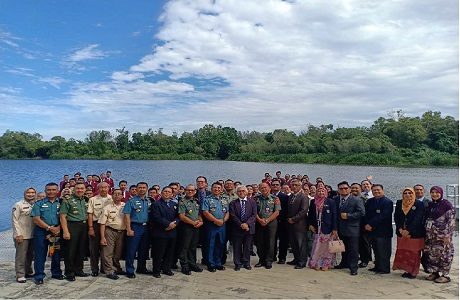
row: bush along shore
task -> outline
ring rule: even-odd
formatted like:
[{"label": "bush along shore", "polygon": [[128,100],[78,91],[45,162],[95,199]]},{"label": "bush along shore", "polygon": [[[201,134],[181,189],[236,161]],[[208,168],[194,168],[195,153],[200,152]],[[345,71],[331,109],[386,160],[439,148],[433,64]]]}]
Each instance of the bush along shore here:
[{"label": "bush along shore", "polygon": [[115,133],[105,130],[91,131],[84,140],[68,139],[57,135],[45,141],[40,134],[7,130],[0,138],[0,159],[63,159],[168,160],[210,160],[215,159],[241,161],[365,165],[408,166],[458,166],[459,142],[459,121],[450,116],[443,117],[440,112],[427,111],[420,117],[407,117],[401,111],[397,111],[387,118],[379,117],[370,127],[336,128],[331,124],[317,126],[307,125],[305,130],[297,133],[284,129],[277,129],[271,132],[239,131],[231,127],[207,125],[192,132],[166,134],[161,129],[130,133],[126,128],[117,129]]}]

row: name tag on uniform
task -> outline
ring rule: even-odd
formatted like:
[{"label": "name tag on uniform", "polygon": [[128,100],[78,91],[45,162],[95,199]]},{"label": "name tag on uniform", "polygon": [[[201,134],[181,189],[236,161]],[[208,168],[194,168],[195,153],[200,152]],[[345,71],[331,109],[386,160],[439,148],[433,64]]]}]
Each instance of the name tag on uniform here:
[{"label": "name tag on uniform", "polygon": [[380,213],[382,212],[378,209],[377,208],[376,213]]},{"label": "name tag on uniform", "polygon": [[327,213],[330,213],[330,210],[326,210]]},{"label": "name tag on uniform", "polygon": [[266,212],[270,212],[270,208],[268,207],[265,208]]},{"label": "name tag on uniform", "polygon": [[412,210],[416,210],[416,207],[414,206],[412,206]]},{"label": "name tag on uniform", "polygon": [[42,208],[46,208],[50,207],[46,204],[42,205]]},{"label": "name tag on uniform", "polygon": [[210,208],[210,209],[212,212],[216,211],[216,208]]},{"label": "name tag on uniform", "polygon": [[222,208],[222,210],[225,214],[226,212],[226,208],[224,208],[226,207]]},{"label": "name tag on uniform", "polygon": [[142,210],[138,208],[139,209],[134,210],[138,213]]}]

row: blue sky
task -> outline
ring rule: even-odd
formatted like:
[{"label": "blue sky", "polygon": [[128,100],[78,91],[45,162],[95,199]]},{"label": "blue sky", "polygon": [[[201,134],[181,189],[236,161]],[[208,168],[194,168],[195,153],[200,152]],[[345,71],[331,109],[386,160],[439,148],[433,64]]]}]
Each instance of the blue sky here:
[{"label": "blue sky", "polygon": [[368,126],[379,117],[400,109],[413,117],[431,109],[458,118],[458,0],[365,1],[361,0],[331,1],[325,6],[323,1],[240,0],[228,1],[31,1],[4,0],[0,4],[0,135],[8,129],[41,134],[47,139],[57,135],[82,139],[92,130],[108,130],[115,134],[115,129],[125,127],[131,132],[162,128],[166,133],[190,131],[209,123],[234,127],[240,130],[270,131],[280,127],[298,132],[310,124],[318,125],[331,123],[335,126]]}]

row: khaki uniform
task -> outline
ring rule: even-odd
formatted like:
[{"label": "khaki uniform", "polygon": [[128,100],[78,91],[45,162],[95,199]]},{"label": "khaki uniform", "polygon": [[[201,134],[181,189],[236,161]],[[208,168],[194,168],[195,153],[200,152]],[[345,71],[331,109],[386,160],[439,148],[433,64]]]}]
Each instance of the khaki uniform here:
[{"label": "khaki uniform", "polygon": [[16,249],[15,260],[15,264],[16,278],[24,277],[26,274],[29,275],[33,274],[32,266],[33,254],[33,244],[32,242],[34,225],[33,220],[30,214],[34,203],[30,203],[25,200],[21,200],[14,204],[12,211],[12,216],[13,238],[19,236],[23,236],[23,241],[19,244],[15,238],[14,243]]},{"label": "khaki uniform", "polygon": [[89,198],[88,204],[87,213],[93,215],[93,228],[95,233],[94,237],[89,236],[89,246],[90,260],[91,270],[94,274],[99,272],[99,261],[101,249],[100,246],[100,229],[98,221],[103,211],[104,207],[108,204],[113,202],[112,198],[109,194],[105,197],[99,195]]},{"label": "khaki uniform", "polygon": [[[265,226],[261,226],[257,221],[256,224],[255,243],[257,248],[257,252],[259,259],[259,263],[266,266],[271,266],[273,262],[274,258],[274,254],[276,238],[276,234],[278,225],[278,221],[276,218]],[[275,212],[281,210],[281,206],[280,201],[274,194],[270,194],[266,197],[260,194],[256,196],[255,195],[254,199],[257,205],[257,211],[259,218],[267,219]]]},{"label": "khaki uniform", "polygon": [[108,274],[116,272],[121,272],[122,270],[120,263],[120,259],[122,254],[124,235],[125,235],[126,225],[124,221],[123,209],[126,204],[122,202],[118,205],[116,205],[112,202],[105,206],[99,218],[98,223],[106,225],[104,234],[108,245],[102,247],[101,251],[101,255],[104,272]]},{"label": "khaki uniform", "polygon": [[[193,225],[182,223],[179,229],[180,233],[181,241],[179,241],[180,248],[179,259],[181,265],[183,269],[188,270],[193,269],[197,269],[198,267],[196,263],[196,250],[199,240],[199,235],[200,231],[199,228],[195,228]],[[179,203],[178,213],[183,214],[187,217],[193,221],[199,220],[200,211],[200,207],[198,198],[182,198]]]}]

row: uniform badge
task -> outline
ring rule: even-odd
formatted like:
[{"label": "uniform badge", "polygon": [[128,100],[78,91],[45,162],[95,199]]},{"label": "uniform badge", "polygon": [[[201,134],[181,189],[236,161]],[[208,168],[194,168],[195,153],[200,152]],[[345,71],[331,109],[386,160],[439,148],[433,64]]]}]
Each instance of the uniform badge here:
[{"label": "uniform badge", "polygon": [[376,213],[380,213],[381,212],[378,208],[376,211]]},{"label": "uniform badge", "polygon": [[413,205],[412,210],[416,210],[416,207],[414,206]]}]

